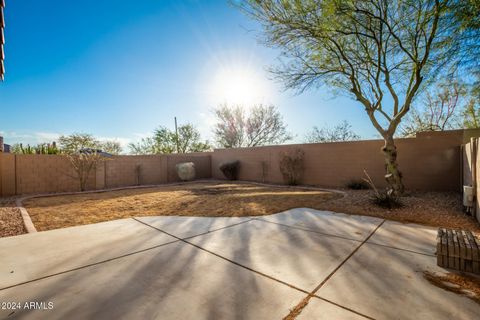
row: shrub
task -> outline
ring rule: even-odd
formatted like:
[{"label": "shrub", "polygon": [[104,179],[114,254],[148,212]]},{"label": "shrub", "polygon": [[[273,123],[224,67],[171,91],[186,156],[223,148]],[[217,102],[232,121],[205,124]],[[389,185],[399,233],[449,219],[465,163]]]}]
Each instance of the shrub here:
[{"label": "shrub", "polygon": [[300,183],[303,177],[304,169],[304,152],[298,148],[293,151],[280,153],[280,157],[279,166],[285,182],[289,185],[296,185]]},{"label": "shrub", "polygon": [[390,209],[399,208],[403,206],[403,204],[400,199],[400,198],[396,196],[392,193],[387,191],[384,191],[380,192],[374,193],[371,199],[372,203],[373,203],[378,206],[383,208]]},{"label": "shrub", "polygon": [[390,209],[402,207],[403,205],[399,197],[395,195],[392,189],[383,191],[378,191],[372,180],[366,171],[367,170],[363,170],[367,178],[363,180],[373,189],[374,192],[371,199],[372,203],[380,207]]},{"label": "shrub", "polygon": [[196,172],[195,171],[195,166],[193,162],[187,162],[183,163],[178,163],[176,166],[176,170],[179,178],[183,181],[190,181],[195,179]]},{"label": "shrub", "polygon": [[240,162],[237,160],[235,161],[230,161],[224,162],[220,164],[219,168],[227,179],[232,180],[237,180],[238,178],[240,166]]},{"label": "shrub", "polygon": [[370,189],[370,187],[368,183],[366,181],[358,179],[351,179],[346,185],[346,186],[348,189],[357,190],[363,190]]}]

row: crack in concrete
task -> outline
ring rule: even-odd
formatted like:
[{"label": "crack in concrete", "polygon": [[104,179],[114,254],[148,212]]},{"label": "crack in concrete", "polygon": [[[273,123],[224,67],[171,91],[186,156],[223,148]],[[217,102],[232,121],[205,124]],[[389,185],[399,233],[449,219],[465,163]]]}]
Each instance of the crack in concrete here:
[{"label": "crack in concrete", "polygon": [[[293,308],[291,310],[289,314],[282,319],[292,320],[296,318],[308,304],[311,298],[314,297],[321,298],[323,301],[324,299],[316,295],[316,293],[346,262],[364,245],[383,224],[387,220],[383,220],[363,241],[327,276],[315,289],[308,293],[309,294]],[[375,319],[355,311],[351,311],[359,315],[369,319]],[[348,310],[347,308],[342,306],[343,308]]]},{"label": "crack in concrete", "polygon": [[[161,229],[148,224],[142,221],[133,218],[135,220],[160,232],[162,232],[170,236],[177,238],[178,240],[195,247],[199,249],[215,256],[226,261],[243,268],[262,276],[279,283],[287,286],[291,288],[307,294],[309,296],[312,294],[306,290],[302,289],[291,284],[281,280],[273,277],[264,273],[241,264],[228,258],[222,256],[218,254],[186,240],[194,237],[202,235],[202,234],[186,238],[180,238]],[[311,296],[314,297],[356,314],[366,318],[376,320],[372,318],[347,307],[341,305],[316,295]],[[347,259],[364,243],[368,240],[373,233],[382,225],[385,220],[383,220],[369,236],[361,243]],[[259,220],[261,219],[252,218],[250,220],[239,223],[225,227],[213,230],[211,232],[245,223],[250,221]],[[319,290],[318,289],[313,291],[315,292]],[[301,231],[307,231],[306,229]],[[339,269],[337,268],[334,272]]]}]

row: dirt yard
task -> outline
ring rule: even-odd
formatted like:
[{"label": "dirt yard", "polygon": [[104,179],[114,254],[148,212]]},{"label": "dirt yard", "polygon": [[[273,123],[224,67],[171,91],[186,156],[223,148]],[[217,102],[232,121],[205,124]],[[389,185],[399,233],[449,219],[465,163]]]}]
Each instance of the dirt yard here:
[{"label": "dirt yard", "polygon": [[306,207],[321,210],[327,210],[351,214],[366,215],[404,222],[410,222],[433,226],[464,228],[479,232],[480,228],[474,219],[463,214],[459,194],[449,193],[412,193],[403,199],[404,207],[391,210],[383,209],[372,205],[369,201],[371,190],[345,190],[346,196],[336,193],[311,189],[305,189],[265,186],[247,183],[233,183],[203,182],[180,185],[150,188],[134,189],[77,195],[46,197],[27,200],[24,204],[28,211],[36,228],[40,231],[99,222],[136,216],[169,215],[196,216],[255,216],[275,213],[298,207]]},{"label": "dirt yard", "polygon": [[40,231],[99,222],[136,216],[173,215],[190,216],[253,216],[271,214],[297,207],[307,207],[316,208],[329,199],[342,196],[339,194],[322,191],[280,187],[268,187],[245,183],[193,183],[181,185],[149,188],[134,189],[77,195],[36,198],[25,201],[24,205],[28,211],[36,228]]}]

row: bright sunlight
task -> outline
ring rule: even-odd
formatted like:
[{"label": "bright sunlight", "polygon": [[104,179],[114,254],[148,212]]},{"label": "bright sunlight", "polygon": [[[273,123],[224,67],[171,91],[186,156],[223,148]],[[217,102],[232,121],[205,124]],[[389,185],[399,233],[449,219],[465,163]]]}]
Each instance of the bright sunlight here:
[{"label": "bright sunlight", "polygon": [[265,100],[268,96],[268,86],[267,79],[265,79],[257,72],[251,68],[243,66],[235,66],[237,67],[222,68],[218,70],[211,85],[211,93],[216,103],[225,103],[235,105],[241,105],[248,107],[254,104],[265,102]]}]

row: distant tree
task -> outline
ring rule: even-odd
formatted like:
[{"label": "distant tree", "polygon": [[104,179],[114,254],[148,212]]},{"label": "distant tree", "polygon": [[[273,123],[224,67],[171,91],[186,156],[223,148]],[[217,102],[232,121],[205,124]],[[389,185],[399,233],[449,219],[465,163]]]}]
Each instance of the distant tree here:
[{"label": "distant tree", "polygon": [[213,130],[217,144],[221,147],[226,148],[251,147],[276,144],[280,144],[293,138],[287,131],[287,126],[284,122],[280,113],[273,105],[267,106],[261,104],[253,106],[248,112],[243,106],[230,106],[223,104],[213,111],[216,118],[216,123]]},{"label": "distant tree", "polygon": [[334,128],[324,127],[319,129],[317,126],[313,127],[312,131],[308,132],[305,138],[305,142],[310,143],[317,143],[334,142],[359,140],[361,136],[357,135],[351,128],[353,127],[345,120],[338,124],[333,127]]},{"label": "distant tree", "polygon": [[104,152],[114,155],[119,155],[123,150],[121,146],[120,142],[112,140],[109,140],[105,141],[101,141],[99,144],[99,149],[103,151]]},{"label": "distant tree", "polygon": [[475,129],[480,127],[480,70],[476,74],[476,78],[469,91],[468,100],[467,104],[462,112],[463,120],[463,124],[464,128]]},{"label": "distant tree", "polygon": [[431,83],[442,73],[451,72],[450,66],[462,59],[460,54],[476,44],[463,41],[461,23],[455,15],[460,0],[360,0],[356,1],[316,0],[307,1],[249,0],[239,4],[244,11],[263,25],[268,45],[280,48],[288,60],[272,71],[285,83],[287,88],[294,88],[301,92],[312,87],[326,85],[338,92],[346,94],[359,101],[373,125],[386,142],[382,148],[385,158],[388,193],[399,195],[404,191],[402,176],[397,163],[397,151],[394,136],[402,120],[408,113],[415,98],[422,88]]},{"label": "distant tree", "polygon": [[79,133],[74,133],[68,136],[62,135],[58,140],[59,144],[59,148],[62,153],[68,154],[77,153],[83,150],[93,149],[112,154],[117,155],[122,152],[122,147],[118,141],[110,140],[101,141],[96,138],[91,134]]},{"label": "distant tree", "polygon": [[16,144],[12,145],[11,150],[12,153],[17,154],[57,154],[59,153],[59,149],[57,147],[55,142],[51,143],[43,143],[32,146],[28,145],[30,144],[24,145],[21,143]]},{"label": "distant tree", "polygon": [[443,82],[436,86],[433,90],[426,92],[423,102],[416,107],[418,108],[412,108],[411,112],[407,115],[401,128],[401,136],[408,137],[415,136],[416,133],[424,131],[441,131],[459,128],[462,126],[460,119],[459,108],[467,92],[465,85],[455,80]]},{"label": "distant tree", "polygon": [[471,129],[476,129],[480,128],[480,107],[478,103],[476,103],[472,98],[467,104],[465,108],[462,113],[463,117],[463,124],[464,128]]},{"label": "distant tree", "polygon": [[60,148],[62,152],[67,154],[76,153],[83,149],[96,149],[99,147],[100,143],[93,135],[84,133],[74,133],[70,135],[64,135],[60,136],[58,140]]},{"label": "distant tree", "polygon": [[73,168],[74,174],[72,175],[65,173],[69,176],[78,180],[80,189],[81,191],[85,191],[87,188],[88,181],[99,163],[108,159],[105,155],[105,153],[118,154],[122,152],[120,144],[116,141],[100,141],[90,134],[79,133],[75,133],[67,136],[63,135],[58,140],[61,153],[67,158]]},{"label": "distant tree", "polygon": [[191,124],[186,124],[178,127],[178,141],[175,136],[174,142],[178,143],[179,153],[200,152],[211,150],[211,146],[209,145],[208,141],[202,141],[200,132]]},{"label": "distant tree", "polygon": [[156,129],[152,137],[143,138],[139,143],[131,143],[129,146],[132,154],[168,154],[177,152],[177,145],[178,147],[178,153],[203,152],[212,149],[207,140],[203,141],[202,142],[200,132],[191,124],[186,124],[178,127],[178,140],[176,132],[164,127],[160,127]]},{"label": "distant tree", "polygon": [[145,137],[147,138],[142,138],[139,142],[135,143],[130,143],[129,146],[130,152],[131,154],[142,155],[155,154],[162,153],[157,148],[156,141],[151,137]]}]

